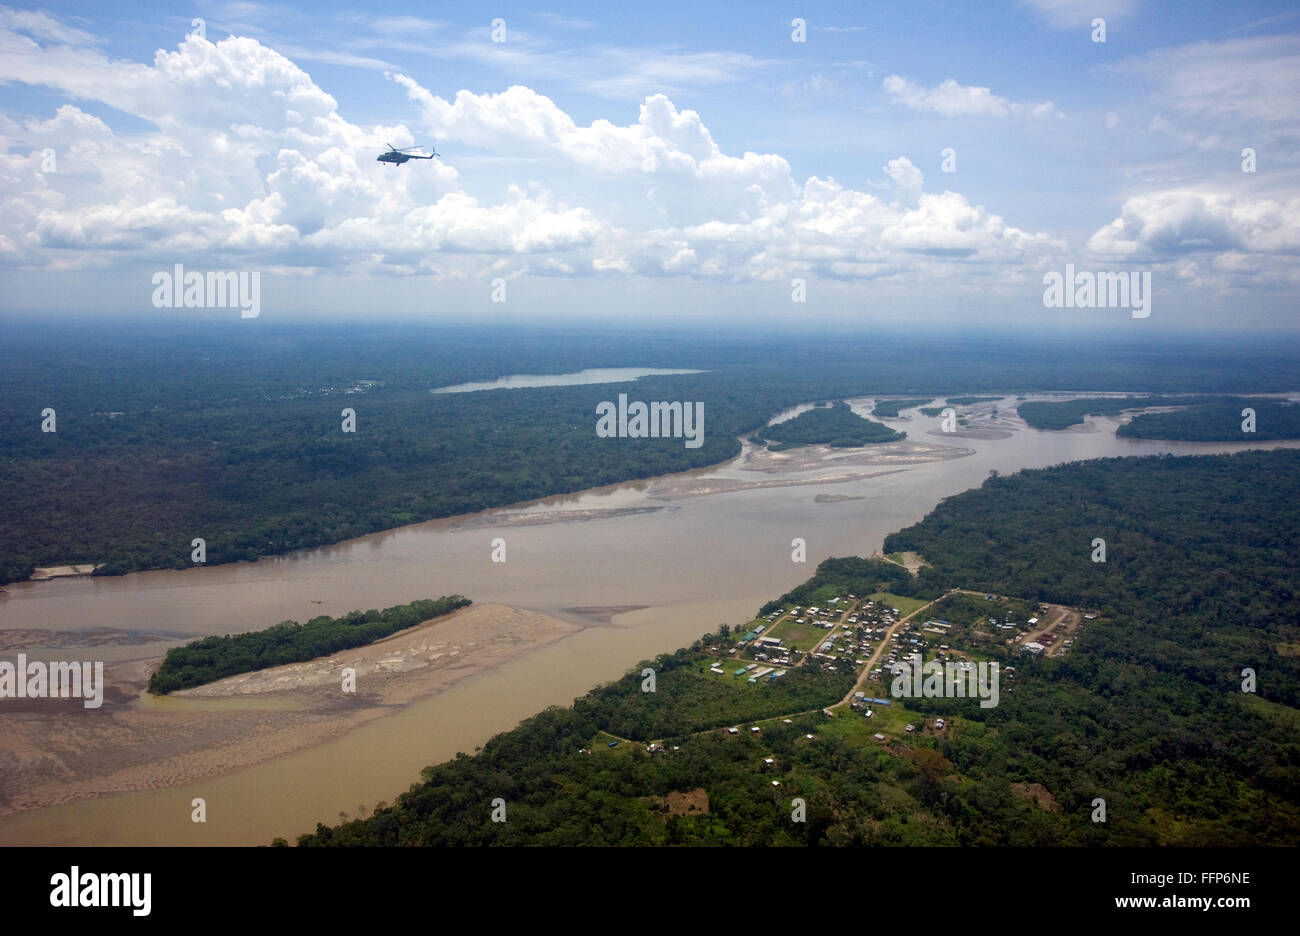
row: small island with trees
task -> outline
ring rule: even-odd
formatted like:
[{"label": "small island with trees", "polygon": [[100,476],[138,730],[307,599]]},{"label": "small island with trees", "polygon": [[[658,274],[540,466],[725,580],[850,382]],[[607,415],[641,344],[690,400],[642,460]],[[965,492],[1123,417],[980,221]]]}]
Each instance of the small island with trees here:
[{"label": "small island with trees", "polygon": [[900,441],[906,437],[905,433],[897,432],[882,424],[855,414],[846,402],[840,401],[827,408],[813,408],[787,421],[763,428],[752,435],[755,441],[767,444],[771,451],[781,451],[808,445],[825,444],[835,448],[849,448],[878,443]]},{"label": "small island with trees", "polygon": [[287,621],[263,630],[234,635],[207,637],[168,651],[160,667],[150,678],[149,692],[164,694],[201,685],[235,675],[308,660],[368,644],[470,605],[471,601],[459,594],[435,599],[424,599],[382,610],[354,611],[341,617],[319,616],[303,624]]},{"label": "small island with trees", "polygon": [[873,415],[884,418],[898,418],[902,410],[921,406],[932,401],[933,397],[902,399],[884,399],[876,401],[872,410]]}]

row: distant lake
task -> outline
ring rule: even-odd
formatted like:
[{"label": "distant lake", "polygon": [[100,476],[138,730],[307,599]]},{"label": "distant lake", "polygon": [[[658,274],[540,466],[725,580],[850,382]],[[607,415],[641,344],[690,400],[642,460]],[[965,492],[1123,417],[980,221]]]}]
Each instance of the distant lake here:
[{"label": "distant lake", "polygon": [[433,393],[449,393],[501,389],[511,389],[596,384],[633,381],[644,376],[695,374],[704,371],[684,369],[641,368],[598,368],[563,374],[541,375],[521,374],[504,376],[492,381],[466,383],[433,389]]}]

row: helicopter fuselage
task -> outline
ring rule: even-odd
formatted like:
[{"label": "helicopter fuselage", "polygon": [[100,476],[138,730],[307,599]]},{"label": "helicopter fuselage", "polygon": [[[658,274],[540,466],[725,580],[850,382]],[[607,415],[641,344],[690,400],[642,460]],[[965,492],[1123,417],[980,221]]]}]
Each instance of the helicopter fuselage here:
[{"label": "helicopter fuselage", "polygon": [[432,159],[434,156],[425,156],[411,155],[403,153],[389,152],[381,155],[377,157],[377,161],[399,165],[403,164],[407,161],[413,159]]}]

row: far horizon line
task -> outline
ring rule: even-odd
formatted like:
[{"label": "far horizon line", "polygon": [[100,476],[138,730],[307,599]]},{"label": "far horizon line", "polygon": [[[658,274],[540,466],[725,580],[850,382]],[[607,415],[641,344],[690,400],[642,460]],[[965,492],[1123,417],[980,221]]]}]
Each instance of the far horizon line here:
[{"label": "far horizon line", "polygon": [[783,338],[820,339],[890,337],[940,337],[952,340],[1072,340],[1117,341],[1140,345],[1181,340],[1228,340],[1232,345],[1247,346],[1283,335],[1300,335],[1300,324],[1243,329],[1239,326],[1195,324],[1168,327],[1144,320],[1131,326],[1128,319],[1104,323],[1073,322],[1022,326],[1007,322],[957,323],[941,319],[920,319],[911,321],[835,319],[819,323],[654,318],[595,319],[587,316],[519,317],[421,319],[409,316],[318,313],[295,313],[285,317],[229,318],[226,310],[186,310],[186,316],[129,312],[88,314],[9,309],[0,311],[0,327],[102,328],[126,325],[153,331],[159,326],[173,326],[185,331],[210,328],[277,330],[360,328],[489,333],[512,328],[526,334],[649,334],[658,336],[681,335],[743,341]]}]

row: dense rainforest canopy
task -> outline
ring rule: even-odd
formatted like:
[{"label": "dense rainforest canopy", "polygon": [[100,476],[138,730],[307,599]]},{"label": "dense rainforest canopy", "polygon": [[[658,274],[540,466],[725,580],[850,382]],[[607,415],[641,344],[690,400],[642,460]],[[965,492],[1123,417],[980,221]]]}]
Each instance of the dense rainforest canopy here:
[{"label": "dense rainforest canopy", "polygon": [[1203,395],[1185,395],[1181,396],[1140,396],[1087,398],[1059,401],[1028,401],[1019,403],[1017,409],[1020,416],[1034,429],[1058,430],[1082,423],[1087,415],[1115,416],[1129,410],[1152,407],[1200,405],[1210,403],[1237,407],[1258,405],[1267,400]]},{"label": "dense rainforest canopy", "polygon": [[[0,561],[0,582],[26,579],[36,566],[97,563],[101,574],[190,566],[193,538],[205,539],[207,563],[234,561],[317,546],[400,525],[716,463],[739,453],[738,436],[762,427],[775,413],[799,403],[861,395],[1077,389],[1224,392],[1288,390],[1300,385],[1300,364],[1283,350],[1212,343],[1143,346],[1125,341],[1032,341],[1004,336],[892,335],[761,338],[554,330],[542,336],[521,327],[465,329],[411,325],[286,326],[264,317],[234,324],[180,318],[166,324],[0,324]],[[678,439],[601,439],[595,435],[595,406],[623,391],[640,400],[704,401],[707,426],[703,447],[687,450]],[[644,378],[633,383],[433,395],[433,388],[516,373],[557,373],[616,366],[695,368],[708,373]],[[344,407],[356,410],[356,432],[341,431]],[[54,409],[56,432],[41,432],[44,410]]]},{"label": "dense rainforest canopy", "polygon": [[[1184,441],[1262,441],[1300,438],[1300,405],[1275,402],[1236,400],[1204,404],[1170,412],[1140,414],[1117,429],[1117,436],[1139,438]],[[1248,421],[1244,412],[1247,408],[1254,411],[1253,419]]]}]

